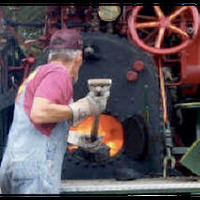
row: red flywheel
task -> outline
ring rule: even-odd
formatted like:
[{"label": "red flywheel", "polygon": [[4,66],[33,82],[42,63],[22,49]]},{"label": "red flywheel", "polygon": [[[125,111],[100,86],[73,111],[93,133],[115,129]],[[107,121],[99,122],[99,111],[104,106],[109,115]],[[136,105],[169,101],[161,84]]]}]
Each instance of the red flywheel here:
[{"label": "red flywheel", "polygon": [[129,27],[129,31],[132,39],[139,47],[148,52],[159,55],[165,55],[174,54],[179,52],[188,46],[196,37],[198,33],[199,27],[199,14],[197,8],[194,6],[173,6],[169,7],[153,6],[137,6],[133,8],[128,23]]}]

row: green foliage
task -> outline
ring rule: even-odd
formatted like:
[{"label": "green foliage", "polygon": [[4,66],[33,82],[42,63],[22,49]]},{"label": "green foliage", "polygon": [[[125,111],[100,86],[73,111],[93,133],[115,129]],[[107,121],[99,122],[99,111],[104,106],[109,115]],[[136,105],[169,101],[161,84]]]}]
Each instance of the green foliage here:
[{"label": "green foliage", "polygon": [[4,13],[5,15],[5,19],[11,21],[15,23],[20,23],[21,25],[22,26],[17,26],[17,30],[18,34],[24,38],[26,40],[31,39],[35,39],[40,35],[42,34],[42,28],[39,28],[32,26],[33,27],[23,26],[23,24],[31,24],[38,23],[36,24],[43,23],[44,23],[45,17],[45,6],[37,6],[31,5],[33,6],[3,6]]},{"label": "green foliage", "polygon": [[[43,33],[44,27],[45,26],[41,27],[34,26],[34,24],[43,24],[44,26],[45,20],[45,12],[46,6],[39,6],[32,4],[34,5],[26,6],[3,6],[4,16],[5,20],[14,24],[15,29],[19,36],[25,40],[23,41],[38,39]],[[35,55],[38,55],[41,51],[41,47],[37,44],[33,44],[33,46],[31,49]],[[20,46],[21,50],[26,54],[26,50],[24,46]]]}]

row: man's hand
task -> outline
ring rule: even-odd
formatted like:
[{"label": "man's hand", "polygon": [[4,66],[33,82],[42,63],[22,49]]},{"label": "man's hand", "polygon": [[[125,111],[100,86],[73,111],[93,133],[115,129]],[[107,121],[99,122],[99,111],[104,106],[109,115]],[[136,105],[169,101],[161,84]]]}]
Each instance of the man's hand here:
[{"label": "man's hand", "polygon": [[90,95],[90,92],[86,97],[79,100],[69,105],[69,106],[72,110],[73,114],[73,121],[72,125],[74,126],[76,125],[88,117],[92,115],[98,115],[102,113],[105,109],[107,104],[107,98],[103,97],[98,97],[94,98],[94,97]]},{"label": "man's hand", "polygon": [[102,140],[103,138],[101,136],[97,137],[97,141],[96,139],[93,143],[92,141],[91,143],[90,136],[84,134],[84,135],[80,133],[78,133],[74,131],[69,131],[68,142],[69,143],[73,145],[76,145],[82,148],[91,153],[93,153],[98,150],[98,149],[101,145]]},{"label": "man's hand", "polygon": [[96,88],[93,87],[88,87],[90,88],[90,92],[88,93],[88,97],[92,99],[95,103],[97,103],[101,112],[100,113],[104,111],[107,105],[107,101],[110,95],[110,87],[106,86],[102,87],[99,87],[99,91],[97,86]]},{"label": "man's hand", "polygon": [[112,82],[112,80],[110,79],[89,79],[88,82],[89,91],[90,91],[86,97],[76,102],[69,105],[69,106],[72,110],[73,116],[73,125],[76,125],[83,120],[91,115],[98,116],[105,110],[107,105],[107,101],[110,95],[110,89]]}]

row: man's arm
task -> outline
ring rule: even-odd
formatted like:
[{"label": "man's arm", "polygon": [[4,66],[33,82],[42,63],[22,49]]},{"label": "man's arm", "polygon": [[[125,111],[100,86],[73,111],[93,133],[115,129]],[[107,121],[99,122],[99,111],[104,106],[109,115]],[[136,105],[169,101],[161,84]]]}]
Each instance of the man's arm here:
[{"label": "man's arm", "polygon": [[77,125],[77,124],[91,115],[98,115],[104,110],[105,110],[107,100],[106,98],[102,98],[102,100],[98,102],[95,101],[90,97],[87,96],[69,105],[62,105],[53,103],[50,101],[44,98],[40,97],[36,97],[34,98],[32,107],[30,115],[32,122],[40,124],[49,123],[55,123],[72,119],[71,122],[73,125]]},{"label": "man's arm", "polygon": [[63,121],[70,120],[71,119],[73,115],[72,111],[70,107],[66,105],[61,105],[53,103],[50,101],[44,98],[39,97],[35,97],[33,103],[30,115],[32,122],[41,124],[42,123],[55,123]]}]

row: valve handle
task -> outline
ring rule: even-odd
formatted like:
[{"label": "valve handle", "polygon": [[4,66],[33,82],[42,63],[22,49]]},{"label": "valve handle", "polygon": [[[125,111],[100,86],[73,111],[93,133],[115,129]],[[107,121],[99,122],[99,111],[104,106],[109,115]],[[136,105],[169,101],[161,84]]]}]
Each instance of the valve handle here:
[{"label": "valve handle", "polygon": [[[165,15],[160,6],[152,6],[156,16],[140,16],[141,11],[146,7],[144,6],[137,6],[133,8],[130,18],[129,16],[128,24],[132,40],[141,48],[146,51],[158,55],[165,55],[174,54],[179,52],[185,48],[197,37],[199,26],[199,16],[197,8],[194,6],[180,6],[168,16]],[[178,17],[183,16],[186,12],[190,12],[191,19],[188,20],[192,22],[192,27],[181,26],[182,22],[176,25],[174,22]],[[173,46],[166,47],[162,47],[166,40],[167,41],[170,34],[171,36],[175,34],[179,37],[183,40],[177,45]],[[149,31],[149,28],[153,31],[146,35],[143,39],[140,33],[139,35],[139,30]],[[192,28],[192,36],[190,33]],[[152,41],[154,42],[152,46]],[[137,20],[140,19],[140,21]]]}]

